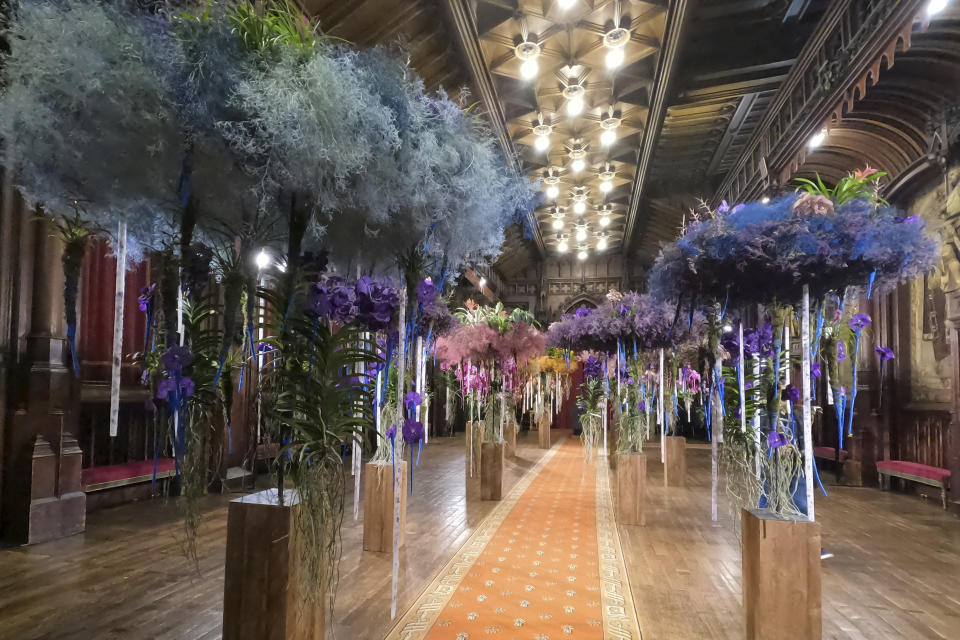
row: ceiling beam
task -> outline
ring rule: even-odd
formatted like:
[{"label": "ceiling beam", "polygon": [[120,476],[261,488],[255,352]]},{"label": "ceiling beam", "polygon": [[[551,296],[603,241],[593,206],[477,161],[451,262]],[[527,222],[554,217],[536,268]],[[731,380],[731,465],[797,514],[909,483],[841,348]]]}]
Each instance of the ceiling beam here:
[{"label": "ceiling beam", "polygon": [[671,0],[669,6],[663,44],[659,58],[647,122],[642,141],[638,165],[634,181],[634,186],[626,221],[623,243],[624,252],[629,250],[635,227],[637,213],[643,194],[646,179],[658,142],[667,108],[667,103],[672,83],[677,71],[681,46],[696,0]]},{"label": "ceiling beam", "polygon": [[[493,78],[485,63],[474,16],[469,0],[451,0],[444,5],[448,7],[448,14],[455,28],[473,78],[475,88],[481,101],[484,105],[493,131],[502,149],[512,163],[516,173],[522,174],[520,165],[511,140],[504,110],[498,98]],[[541,259],[545,257],[545,249],[539,225],[535,214],[531,211],[527,216],[527,223],[532,231],[534,243]]]}]

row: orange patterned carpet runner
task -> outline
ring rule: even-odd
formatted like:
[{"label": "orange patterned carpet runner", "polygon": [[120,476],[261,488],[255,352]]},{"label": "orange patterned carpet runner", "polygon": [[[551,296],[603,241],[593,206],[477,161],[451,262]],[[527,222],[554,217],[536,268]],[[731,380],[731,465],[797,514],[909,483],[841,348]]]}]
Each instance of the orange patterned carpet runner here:
[{"label": "orange patterned carpet runner", "polygon": [[588,464],[578,439],[569,439],[555,447],[490,516],[398,624],[388,638],[440,640],[503,639],[550,640],[572,638],[592,640],[607,638],[639,638],[628,588],[610,502],[605,457]]}]

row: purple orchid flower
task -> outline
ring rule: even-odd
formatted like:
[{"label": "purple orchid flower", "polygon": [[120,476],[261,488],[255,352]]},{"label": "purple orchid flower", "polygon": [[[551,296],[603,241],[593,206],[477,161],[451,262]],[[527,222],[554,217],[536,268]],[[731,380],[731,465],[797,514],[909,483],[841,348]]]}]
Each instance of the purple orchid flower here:
[{"label": "purple orchid flower", "polygon": [[423,399],[420,394],[415,391],[410,391],[405,395],[404,402],[405,405],[409,411],[413,411],[414,407],[422,405]]},{"label": "purple orchid flower", "polygon": [[391,425],[387,430],[385,434],[388,439],[392,440],[395,438],[397,430],[397,426],[395,425]]},{"label": "purple orchid flower", "polygon": [[722,200],[721,204],[717,207],[716,212],[720,214],[727,214],[730,210],[730,206],[726,200]]},{"label": "purple orchid flower", "polygon": [[146,311],[152,302],[158,285],[154,284],[141,288],[139,297],[138,298],[139,311]]},{"label": "purple orchid flower", "polygon": [[[173,378],[163,378],[158,382],[156,397],[159,399],[168,399],[171,393],[175,392],[177,388],[177,381]],[[187,398],[192,397],[195,391],[195,382],[189,377],[182,377],[180,380],[180,386],[182,397]]]},{"label": "purple orchid flower", "polygon": [[638,404],[637,408],[639,412],[644,412],[646,411],[646,407],[645,402],[641,400]]},{"label": "purple orchid flower", "polygon": [[846,356],[844,342],[839,340],[837,343],[837,361],[841,361],[845,360]]},{"label": "purple orchid flower", "polygon": [[785,436],[777,431],[772,431],[768,434],[767,438],[770,449],[776,449],[783,446],[787,444]]},{"label": "purple orchid flower", "polygon": [[437,290],[430,277],[428,277],[418,283],[416,292],[419,304],[425,306],[432,304],[437,296]]},{"label": "purple orchid flower", "polygon": [[184,346],[175,346],[170,348],[162,354],[160,358],[163,366],[166,371],[171,374],[181,370],[186,367],[190,366],[194,360],[194,356],[190,352],[188,348]]},{"label": "purple orchid flower", "polygon": [[851,330],[858,334],[866,327],[871,324],[871,320],[868,314],[858,313],[853,316],[849,321],[848,324]]},{"label": "purple orchid flower", "polygon": [[821,373],[821,366],[819,362],[813,362],[810,366],[810,370],[812,378],[820,378],[822,374]]},{"label": "purple orchid flower", "polygon": [[885,362],[894,358],[894,354],[893,350],[888,347],[882,346],[876,346],[875,350],[878,354],[880,358],[881,364]]},{"label": "purple orchid flower", "polygon": [[408,417],[405,421],[402,429],[404,441],[411,444],[424,438],[424,427],[422,422],[417,421],[413,418]]},{"label": "purple orchid flower", "polygon": [[789,401],[795,403],[799,402],[801,398],[801,391],[791,384],[789,384],[781,391],[781,400],[785,401]]}]

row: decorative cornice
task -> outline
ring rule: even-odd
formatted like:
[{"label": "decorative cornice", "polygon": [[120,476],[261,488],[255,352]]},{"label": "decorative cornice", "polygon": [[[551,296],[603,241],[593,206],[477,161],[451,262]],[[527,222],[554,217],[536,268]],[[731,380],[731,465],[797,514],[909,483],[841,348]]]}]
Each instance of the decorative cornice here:
[{"label": "decorative cornice", "polygon": [[644,192],[645,182],[659,139],[667,108],[667,104],[673,79],[676,74],[680,49],[686,27],[696,0],[670,0],[663,43],[658,62],[652,97],[642,141],[626,222],[623,240],[623,251],[625,255],[631,245],[638,209]]},{"label": "decorative cornice", "polygon": [[722,199],[738,202],[758,197],[770,181],[785,176],[803,161],[806,142],[843,103],[854,99],[854,92],[872,67],[879,67],[878,58],[889,57],[888,64],[892,64],[892,53],[906,30],[907,38],[914,17],[926,0],[837,0],[831,4],[804,47],[790,72],[737,161],[725,177],[713,199],[714,206]]},{"label": "decorative cornice", "polygon": [[[505,114],[498,97],[492,76],[485,62],[471,5],[470,0],[449,0],[448,5],[450,18],[456,30],[472,75],[475,89],[481,102],[484,106],[491,126],[504,152],[511,161],[517,173],[522,176],[522,170],[510,137]],[[533,239],[540,257],[545,257],[545,248],[535,212],[531,211],[527,213],[527,223],[533,235]]]}]

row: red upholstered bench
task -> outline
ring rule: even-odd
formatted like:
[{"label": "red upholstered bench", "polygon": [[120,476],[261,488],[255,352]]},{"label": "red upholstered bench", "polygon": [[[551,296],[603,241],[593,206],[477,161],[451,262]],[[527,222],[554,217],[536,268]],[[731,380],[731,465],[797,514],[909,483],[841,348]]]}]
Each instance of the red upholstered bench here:
[{"label": "red upholstered bench", "polygon": [[[941,497],[943,508],[947,509],[946,489],[949,484],[951,473],[948,469],[939,468],[912,462],[891,460],[877,461],[877,466],[881,489],[889,489],[889,477],[896,477],[918,483],[940,488]],[[883,484],[886,477],[886,486]]]},{"label": "red upholstered bench", "polygon": [[[813,449],[814,457],[829,460],[837,460],[837,450],[833,447],[823,447],[815,446]],[[839,453],[839,460],[841,463],[846,461],[849,456],[849,451],[841,449]]]},{"label": "red upholstered bench", "polygon": [[[81,479],[83,489],[86,493],[152,481],[154,477],[154,460],[143,460],[114,465],[90,467],[82,470]],[[156,479],[163,479],[171,477],[175,474],[175,462],[173,458],[160,458],[157,462]]]}]

